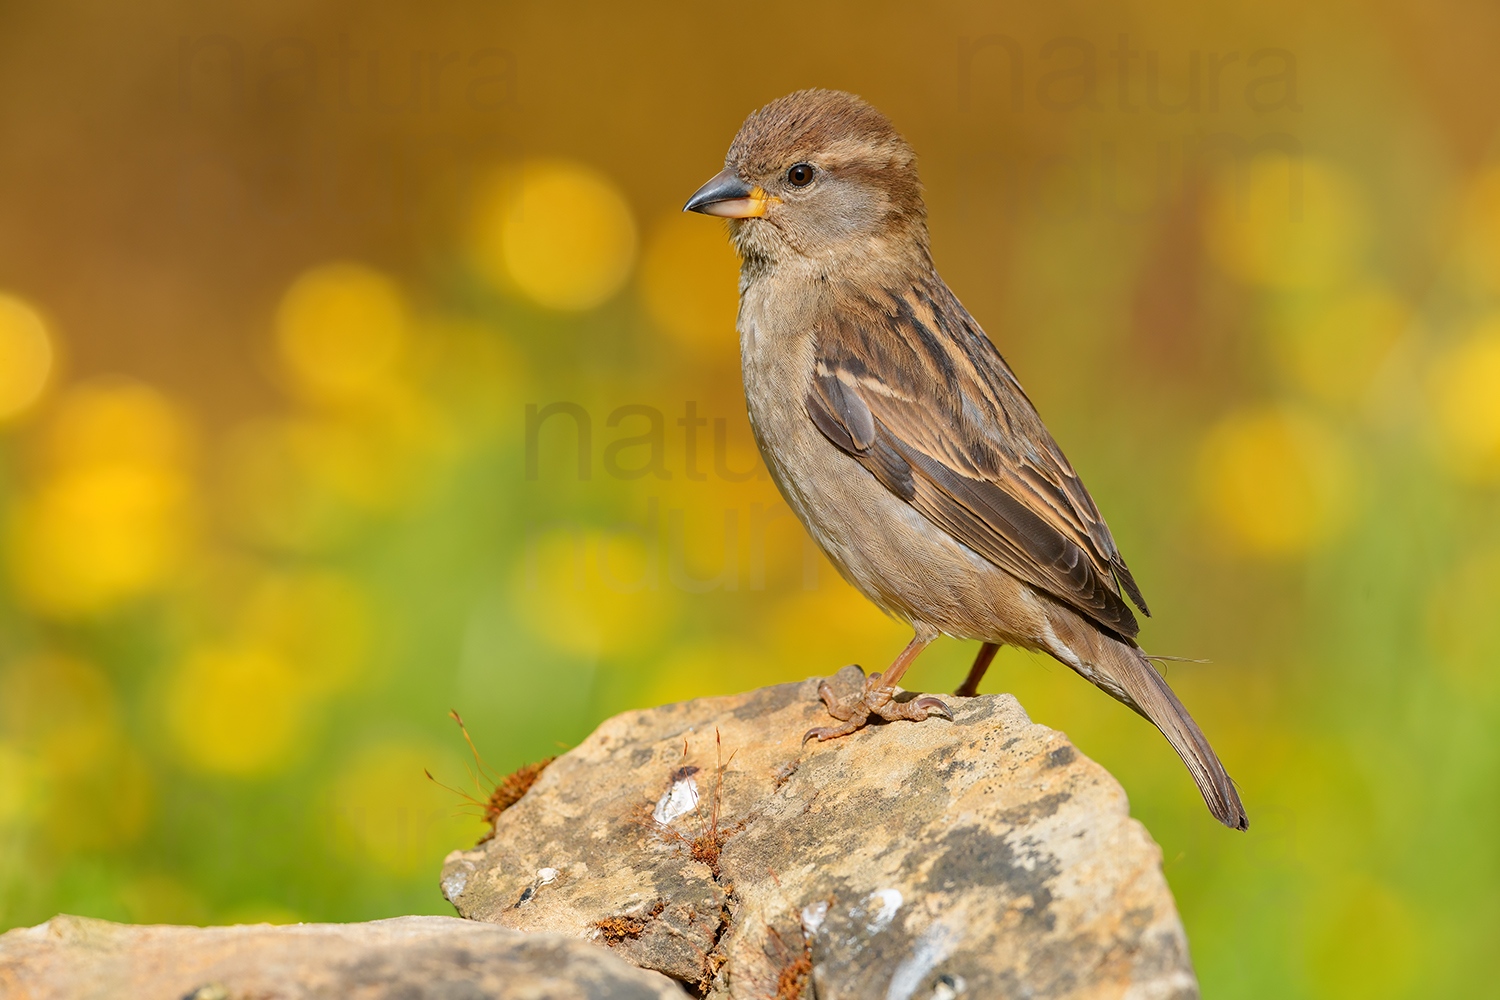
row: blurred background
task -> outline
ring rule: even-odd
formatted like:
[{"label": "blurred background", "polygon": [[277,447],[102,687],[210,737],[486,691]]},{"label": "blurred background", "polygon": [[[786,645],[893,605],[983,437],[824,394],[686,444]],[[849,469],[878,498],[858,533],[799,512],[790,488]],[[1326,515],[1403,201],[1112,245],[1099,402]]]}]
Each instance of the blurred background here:
[{"label": "blurred background", "polygon": [[[1006,356],[1099,501],[1156,614],[1142,637],[1153,652],[1211,659],[1166,669],[1241,785],[1253,825],[1243,837],[1214,824],[1168,745],[1146,724],[1053,662],[1007,650],[987,679],[1112,770],[1161,846],[1207,997],[1500,996],[1488,962],[1500,943],[1500,132],[1494,52],[1500,9],[1478,2],[980,3],[779,6],[314,2],[97,4],[62,0],[0,7],[0,930],[67,912],[138,922],[349,920],[449,910],[436,888],[440,859],[483,829],[422,772],[470,789],[454,707],[500,773],[574,745],[613,712],[890,661],[909,636],[852,592],[808,545],[759,464],[744,415],[734,331],[735,265],[720,222],[678,212],[753,107],[805,85],[853,89],[887,112],[920,152],[938,266]],[[914,688],[952,690],[975,650],[944,639],[909,674]]]}]

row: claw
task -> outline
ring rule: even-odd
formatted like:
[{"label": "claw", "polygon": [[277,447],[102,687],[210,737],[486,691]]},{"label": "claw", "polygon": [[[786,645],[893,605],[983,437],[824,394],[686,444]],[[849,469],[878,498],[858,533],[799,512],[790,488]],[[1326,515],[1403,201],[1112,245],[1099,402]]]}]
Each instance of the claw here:
[{"label": "claw", "polygon": [[874,709],[874,713],[887,720],[903,719],[914,721],[921,721],[935,714],[941,714],[951,721],[952,717],[947,705],[935,697],[928,696],[901,702],[891,701]]},{"label": "claw", "polygon": [[849,723],[836,727],[818,727],[808,730],[804,735],[801,742],[804,746],[809,739],[816,738],[819,742],[823,742],[850,734],[862,727],[863,721],[856,723]]},{"label": "claw", "polygon": [[937,714],[951,721],[953,717],[951,708],[938,697],[925,696],[905,701],[895,701],[896,688],[882,685],[882,674],[876,673],[867,677],[861,691],[841,702],[837,698],[830,684],[825,680],[818,685],[818,694],[831,716],[842,724],[831,727],[819,727],[808,730],[801,739],[804,746],[810,739],[822,742],[849,735],[864,727],[872,715],[887,721],[903,720],[920,721]]},{"label": "claw", "polygon": [[925,709],[927,718],[938,714],[949,721],[953,721],[953,713],[947,704],[938,697],[925,696],[914,700],[911,704],[919,709]]},{"label": "claw", "polygon": [[840,704],[831,686],[826,679],[819,683],[818,692],[819,696],[825,705],[830,715],[840,721],[847,721],[854,715],[851,707]]}]

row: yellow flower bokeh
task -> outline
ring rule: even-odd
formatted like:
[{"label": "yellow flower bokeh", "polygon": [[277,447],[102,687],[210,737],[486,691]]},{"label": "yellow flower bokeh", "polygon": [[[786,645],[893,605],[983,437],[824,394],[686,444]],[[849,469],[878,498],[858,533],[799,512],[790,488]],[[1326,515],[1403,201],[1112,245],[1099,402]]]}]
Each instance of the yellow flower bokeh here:
[{"label": "yellow flower bokeh", "polygon": [[1453,470],[1467,480],[1492,481],[1500,477],[1500,314],[1483,322],[1469,335],[1443,353],[1434,364],[1428,380],[1428,392],[1434,420],[1438,448]]},{"label": "yellow flower bokeh", "polygon": [[1279,369],[1292,383],[1318,400],[1339,405],[1356,405],[1367,393],[1398,341],[1412,323],[1411,311],[1405,302],[1383,287],[1367,285],[1309,305],[1297,304],[1272,330],[1272,352]]},{"label": "yellow flower bokeh", "polygon": [[676,592],[662,583],[664,570],[653,538],[649,544],[633,534],[591,530],[575,532],[563,529],[547,532],[531,541],[514,575],[512,593],[522,621],[540,638],[557,648],[582,656],[598,656],[638,650],[660,635],[675,613]]},{"label": "yellow flower bokeh", "polygon": [[[6,63],[16,93],[108,113],[105,127],[69,129],[57,113],[9,117],[0,306],[0,932],[63,912],[134,921],[357,920],[444,907],[433,880],[447,851],[472,844],[483,827],[421,770],[483,798],[445,709],[459,709],[497,773],[575,745],[613,712],[827,674],[850,662],[884,670],[912,636],[839,577],[758,466],[736,362],[736,260],[722,221],[679,211],[753,104],[781,92],[832,28],[841,84],[871,95],[920,153],[938,266],[1006,354],[1111,520],[1161,618],[1143,624],[1149,646],[1217,661],[1164,668],[1241,787],[1254,825],[1247,838],[1217,828],[1168,745],[1137,717],[1045,655],[1007,648],[985,680],[1116,775],[1163,857],[1206,997],[1487,996],[1496,926],[1493,835],[1500,684],[1500,156],[1483,96],[1500,85],[1476,3],[1449,15],[1307,5],[960,6],[935,12],[949,30],[913,30],[912,11],[889,5],[841,18],[804,17],[729,87],[683,89],[705,66],[702,46],[662,46],[703,12],[671,7],[461,9],[309,4],[287,18],[215,7],[214,26],[150,4],[113,23],[107,52],[79,42],[76,17],[12,18],[5,41],[40,57]],[[979,644],[943,638],[916,661],[905,685],[938,694],[959,681]],[[179,78],[163,80],[160,40],[181,41]],[[180,85],[177,115],[141,80]],[[694,764],[713,761],[712,731],[692,737]],[[932,101],[931,69],[947,69],[948,101]],[[112,369],[157,386],[94,377]]]},{"label": "yellow flower bokeh", "polygon": [[285,293],[277,309],[275,323],[277,355],[296,386],[313,397],[338,399],[367,394],[384,387],[399,365],[408,335],[409,310],[395,280],[367,266],[349,262],[335,262],[312,268],[298,277]]},{"label": "yellow flower bokeh", "polygon": [[46,435],[45,476],[17,506],[10,525],[12,570],[20,597],[36,612],[61,617],[80,617],[104,612],[165,585],[185,560],[191,542],[196,511],[196,488],[186,469],[192,431],[184,418],[164,396],[146,386],[117,379],[74,388],[61,402]]},{"label": "yellow flower bokeh", "polygon": [[284,421],[280,427],[284,446],[291,450],[299,464],[321,489],[356,508],[372,511],[390,510],[406,497],[424,442],[411,439],[421,431],[389,420],[377,423],[336,420],[303,419]]},{"label": "yellow flower bokeh", "polygon": [[615,295],[629,277],[637,251],[637,232],[631,209],[617,187],[599,171],[574,161],[531,161],[516,168],[497,171],[483,187],[475,205],[471,252],[478,270],[499,288],[514,288],[540,306],[563,311],[581,311],[596,307]]},{"label": "yellow flower bokeh", "polygon": [[44,321],[36,309],[24,300],[12,295],[0,293],[0,423],[27,411],[42,395],[54,367],[54,346]]},{"label": "yellow flower bokeh", "polygon": [[241,534],[259,543],[296,550],[315,550],[333,545],[354,534],[369,515],[381,515],[398,509],[426,484],[430,465],[450,452],[451,440],[416,407],[395,406],[360,414],[304,416],[246,421],[232,430],[222,446],[223,490],[221,498],[230,521]]},{"label": "yellow flower bokeh", "polygon": [[308,693],[321,697],[347,689],[365,665],[371,624],[366,599],[357,584],[347,577],[327,571],[312,571],[295,574],[272,574],[260,579],[241,606],[238,630],[243,641],[258,648],[273,650],[278,660],[288,665]]},{"label": "yellow flower bokeh", "polygon": [[1311,157],[1262,156],[1252,159],[1245,168],[1223,171],[1212,187],[1204,218],[1205,236],[1210,255],[1226,273],[1246,283],[1279,291],[1331,287],[1347,279],[1357,267],[1367,236],[1368,218],[1354,179],[1337,165]]},{"label": "yellow flower bokeh", "polygon": [[70,618],[108,610],[165,582],[182,561],[185,545],[185,520],[190,510],[190,489],[184,478],[161,472],[126,468],[107,468],[73,473],[48,484],[19,508],[14,527],[12,550],[17,587],[23,599],[36,611]]},{"label": "yellow flower bokeh", "polygon": [[154,387],[130,379],[114,377],[93,380],[70,388],[51,415],[44,437],[46,463],[55,470],[125,466],[152,469],[182,469],[192,460],[196,432],[179,406]]},{"label": "yellow flower bokeh", "polygon": [[1299,556],[1334,538],[1348,521],[1354,497],[1353,463],[1346,447],[1332,430],[1308,414],[1286,408],[1268,407],[1242,411],[1228,416],[1209,430],[1201,446],[1199,465],[1199,491],[1209,518],[1228,548],[1262,556]]},{"label": "yellow flower bokeh", "polygon": [[272,652],[251,647],[212,646],[195,649],[182,659],[169,678],[166,696],[167,730],[183,762],[204,772],[244,777],[273,773],[289,763],[301,746],[309,691],[292,667]]},{"label": "yellow flower bokeh", "polygon": [[650,316],[679,344],[706,358],[724,359],[737,358],[738,346],[735,322],[738,307],[736,259],[722,226],[712,225],[702,218],[672,211],[657,222],[646,245],[639,274],[640,294]]}]

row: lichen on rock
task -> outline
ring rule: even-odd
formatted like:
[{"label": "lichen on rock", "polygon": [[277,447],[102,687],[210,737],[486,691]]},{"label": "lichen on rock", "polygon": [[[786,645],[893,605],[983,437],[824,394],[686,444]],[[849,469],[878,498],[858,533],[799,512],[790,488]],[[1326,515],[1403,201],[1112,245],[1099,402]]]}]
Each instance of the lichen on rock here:
[{"label": "lichen on rock", "polygon": [[[801,733],[824,718],[814,680],[619,715],[550,766],[523,798],[499,816],[491,840],[448,857],[441,884],[461,915],[526,931],[547,931],[593,939],[643,968],[664,972],[700,995],[749,1000],[797,991],[817,998],[1120,997],[1184,1000],[1198,996],[1182,927],[1160,869],[1160,851],[1134,819],[1119,783],[1056,732],[1031,722],[1011,695],[952,700],[955,719],[876,725],[834,742],[801,746]],[[862,681],[858,668],[846,668],[833,681],[843,693]]]}]

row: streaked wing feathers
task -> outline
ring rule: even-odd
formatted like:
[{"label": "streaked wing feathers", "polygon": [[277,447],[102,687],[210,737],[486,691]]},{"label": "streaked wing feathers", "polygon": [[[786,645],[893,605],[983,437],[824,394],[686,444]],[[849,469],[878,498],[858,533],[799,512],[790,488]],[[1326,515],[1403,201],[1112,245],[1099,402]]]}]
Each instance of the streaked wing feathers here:
[{"label": "streaked wing feathers", "polygon": [[935,273],[928,284],[877,300],[855,294],[841,302],[845,307],[833,329],[819,331],[816,370],[806,403],[809,416],[831,442],[860,462],[876,479],[942,529],[996,565],[1119,634],[1133,639],[1140,628],[1121,591],[1148,615],[1145,603],[1094,503],[995,348]]}]

